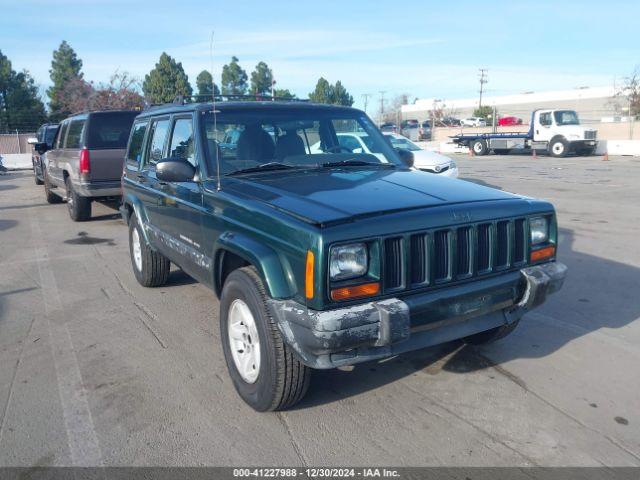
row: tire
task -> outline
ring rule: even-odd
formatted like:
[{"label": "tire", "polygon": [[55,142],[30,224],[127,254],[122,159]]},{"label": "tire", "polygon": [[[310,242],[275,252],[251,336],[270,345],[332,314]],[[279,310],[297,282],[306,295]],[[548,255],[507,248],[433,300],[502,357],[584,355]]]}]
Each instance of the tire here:
[{"label": "tire", "polygon": [[[311,369],[298,360],[283,339],[277,326],[270,314],[267,302],[267,295],[261,279],[254,267],[250,266],[234,270],[227,278],[224,284],[220,302],[220,331],[227,368],[236,390],[242,399],[255,410],[262,412],[288,409],[300,401],[304,396],[310,384]],[[243,358],[247,359],[247,366],[241,374],[239,366]],[[235,343],[230,337],[229,331],[236,332]],[[251,332],[257,335],[257,347],[251,336]],[[237,328],[230,328],[230,320],[237,324]]]},{"label": "tire", "polygon": [[505,155],[509,153],[509,149],[495,149],[493,150],[496,155]]},{"label": "tire", "polygon": [[481,139],[476,139],[478,140],[474,140],[471,144],[471,147],[473,151],[473,154],[477,156],[482,156],[487,154],[488,150],[487,144],[485,140]]},{"label": "tire", "polygon": [[34,172],[34,181],[36,185],[43,185],[44,183],[44,181],[38,178],[36,169],[35,166],[33,170]]},{"label": "tire", "polygon": [[62,198],[56,194],[52,192],[51,187],[46,170],[43,169],[44,189],[46,200],[49,204],[56,204],[62,202]]},{"label": "tire", "polygon": [[549,143],[548,151],[550,155],[556,158],[561,158],[566,156],[569,152],[569,145],[567,141],[562,137],[554,137]]},{"label": "tire", "polygon": [[82,197],[76,193],[71,182],[70,177],[66,177],[65,182],[67,197],[67,205],[70,217],[74,221],[85,221],[91,218],[91,199],[87,197]]},{"label": "tire", "polygon": [[134,213],[129,221],[129,244],[130,256],[135,277],[140,284],[145,287],[158,287],[166,284],[170,271],[170,261],[162,254],[153,250],[146,242],[143,233]]},{"label": "tire", "polygon": [[507,336],[515,330],[519,323],[519,319],[513,323],[501,326],[463,338],[463,341],[468,344],[475,345],[483,345],[492,343]]}]

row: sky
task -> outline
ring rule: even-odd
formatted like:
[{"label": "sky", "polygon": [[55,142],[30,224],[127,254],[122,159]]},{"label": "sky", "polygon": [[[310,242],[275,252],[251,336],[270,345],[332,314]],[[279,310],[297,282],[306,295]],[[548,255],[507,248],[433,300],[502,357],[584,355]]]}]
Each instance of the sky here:
[{"label": "sky", "polygon": [[[404,93],[411,98],[471,98],[478,95],[478,68],[488,68],[487,95],[492,95],[610,85],[631,73],[640,62],[640,43],[637,24],[640,13],[639,1],[465,1],[412,1],[408,2],[329,0],[305,1],[273,0],[267,1],[239,0],[177,1],[153,0],[0,0],[0,49],[12,62],[14,70],[27,69],[43,90],[50,85],[49,70],[53,51],[65,39],[82,59],[85,79],[105,83],[115,71],[126,71],[140,79],[153,68],[163,50],[181,62],[193,86],[200,70],[212,68],[218,82],[223,65],[235,54],[248,75],[259,61],[265,61],[272,69],[279,88],[286,88],[305,98],[321,75],[332,82],[340,80],[354,97],[356,107],[364,108],[364,94],[369,94],[368,112],[378,109],[381,90],[387,100]],[[211,57],[211,33],[214,39]]]}]

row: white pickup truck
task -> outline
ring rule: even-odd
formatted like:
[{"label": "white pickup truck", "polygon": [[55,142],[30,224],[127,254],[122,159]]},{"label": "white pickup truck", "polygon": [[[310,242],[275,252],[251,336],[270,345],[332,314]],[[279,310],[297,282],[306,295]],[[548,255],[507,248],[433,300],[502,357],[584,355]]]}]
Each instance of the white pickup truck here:
[{"label": "white pickup truck", "polygon": [[530,127],[528,132],[513,132],[462,134],[451,137],[456,144],[469,147],[475,155],[485,155],[492,150],[497,154],[505,154],[512,149],[526,149],[547,150],[553,157],[563,157],[570,153],[575,153],[579,155],[593,155],[597,146],[597,131],[593,129],[588,129],[581,126],[576,112],[572,110],[557,109],[539,109],[532,113]]}]

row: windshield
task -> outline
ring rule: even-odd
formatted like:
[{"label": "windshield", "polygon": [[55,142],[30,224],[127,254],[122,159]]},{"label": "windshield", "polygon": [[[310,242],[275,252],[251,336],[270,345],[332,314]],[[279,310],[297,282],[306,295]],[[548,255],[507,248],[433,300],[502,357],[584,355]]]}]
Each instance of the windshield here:
[{"label": "windshield", "polygon": [[421,149],[418,146],[409,140],[405,138],[401,138],[395,137],[391,135],[386,135],[386,138],[390,141],[392,146],[397,149],[398,148],[405,149],[411,151],[417,151]]},{"label": "windshield", "polygon": [[214,112],[203,112],[203,125],[207,148],[207,160],[210,172],[217,172],[216,157],[220,158],[220,174],[226,175],[259,169],[272,170],[275,165],[281,169],[292,168],[328,168],[350,166],[382,166],[403,165],[394,150],[389,146],[373,123],[363,113],[356,111],[325,110],[316,108],[302,109],[261,109],[257,108],[217,112],[214,119]]},{"label": "windshield", "polygon": [[566,110],[568,111],[554,111],[554,117],[557,125],[561,126],[562,125],[579,125],[579,120],[577,115],[575,111]]}]

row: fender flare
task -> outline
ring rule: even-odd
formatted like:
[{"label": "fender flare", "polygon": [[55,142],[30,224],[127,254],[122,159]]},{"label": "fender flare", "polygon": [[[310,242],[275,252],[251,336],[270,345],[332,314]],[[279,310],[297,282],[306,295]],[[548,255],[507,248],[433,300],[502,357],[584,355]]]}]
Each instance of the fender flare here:
[{"label": "fender flare", "polygon": [[[150,242],[146,226],[148,222],[148,218],[146,214],[146,211],[140,199],[133,195],[129,193],[125,193],[123,197],[122,204],[124,209],[130,206],[135,216],[137,221],[141,228],[145,242],[153,248]],[[127,226],[129,222],[129,216],[127,212]]]},{"label": "fender flare", "polygon": [[219,273],[220,262],[225,251],[231,252],[243,259],[256,268],[264,283],[269,296],[274,299],[287,299],[293,297],[297,290],[292,272],[288,262],[280,257],[275,250],[245,235],[232,232],[224,232],[217,240],[214,247],[213,277],[214,289],[219,295],[222,290]]}]

